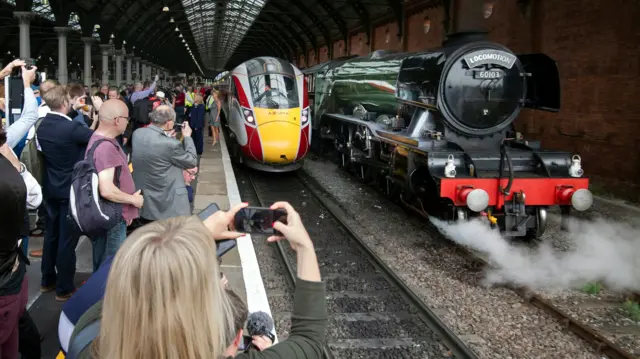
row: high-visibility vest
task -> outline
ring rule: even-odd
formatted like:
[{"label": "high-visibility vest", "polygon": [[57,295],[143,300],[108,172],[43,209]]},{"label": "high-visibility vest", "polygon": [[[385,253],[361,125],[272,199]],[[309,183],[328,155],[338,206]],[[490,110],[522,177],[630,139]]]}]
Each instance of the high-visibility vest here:
[{"label": "high-visibility vest", "polygon": [[214,105],[215,101],[213,95],[210,95],[207,99],[205,108],[207,111]]},{"label": "high-visibility vest", "polygon": [[185,95],[185,106],[188,107],[193,107],[195,100],[195,94],[192,92],[186,92]]}]

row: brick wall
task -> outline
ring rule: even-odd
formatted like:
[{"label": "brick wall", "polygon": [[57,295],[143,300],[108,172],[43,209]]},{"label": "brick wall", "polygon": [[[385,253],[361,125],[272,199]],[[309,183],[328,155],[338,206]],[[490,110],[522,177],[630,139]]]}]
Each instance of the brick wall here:
[{"label": "brick wall", "polygon": [[327,61],[329,60],[328,47],[326,46],[322,46],[320,49],[319,59],[318,63],[322,63]]},{"label": "brick wall", "polygon": [[[440,46],[445,35],[445,32],[442,23],[444,19],[444,12],[442,8],[433,8],[413,14],[408,17],[406,40],[407,42],[407,51],[412,52],[418,52],[423,51]],[[429,24],[427,32],[425,28],[426,21]]]},{"label": "brick wall", "polygon": [[640,18],[640,6],[637,2],[624,0],[556,0],[536,1],[528,16],[523,16],[514,1],[500,0],[495,3],[493,15],[487,20],[491,40],[504,44],[517,52],[544,52],[556,60],[560,71],[562,92],[560,113],[554,114],[527,110],[517,122],[518,127],[530,137],[541,140],[545,147],[556,148],[575,152],[582,157],[584,169],[587,174],[597,176],[596,180],[610,184],[607,189],[615,193],[634,193],[633,199],[640,199],[640,146],[637,139],[640,128],[640,61],[640,27],[636,24]]},{"label": "brick wall", "polygon": [[370,52],[369,50],[369,46],[367,43],[367,38],[366,33],[361,32],[353,35],[350,38],[350,55],[355,55],[362,56],[366,55]]},{"label": "brick wall", "polygon": [[381,25],[375,28],[373,36],[373,48],[376,50],[391,50],[402,51],[402,45],[397,36],[398,29],[397,22],[387,23],[388,24]]},{"label": "brick wall", "polygon": [[345,40],[341,40],[334,43],[333,57],[335,58],[345,56],[347,55],[346,51]]}]

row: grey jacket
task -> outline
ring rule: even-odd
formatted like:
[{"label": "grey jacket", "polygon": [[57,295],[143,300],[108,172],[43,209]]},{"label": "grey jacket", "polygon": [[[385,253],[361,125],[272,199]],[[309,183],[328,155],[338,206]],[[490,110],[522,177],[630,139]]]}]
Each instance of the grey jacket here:
[{"label": "grey jacket", "polygon": [[140,211],[140,217],[149,220],[160,220],[178,216],[191,216],[190,204],[182,170],[196,167],[198,160],[194,143],[191,137],[185,137],[182,143],[176,139],[167,136],[161,128],[151,125],[145,128],[135,130],[132,137],[132,155],[133,177],[136,188],[143,190],[144,204]]}]

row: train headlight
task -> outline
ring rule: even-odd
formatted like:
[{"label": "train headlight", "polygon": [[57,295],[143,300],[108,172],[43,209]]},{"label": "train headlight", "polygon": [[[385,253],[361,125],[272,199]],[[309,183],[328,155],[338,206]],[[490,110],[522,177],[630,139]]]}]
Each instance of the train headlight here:
[{"label": "train headlight", "polygon": [[307,107],[301,111],[301,123],[304,124],[308,121],[309,117],[309,108]]},{"label": "train headlight", "polygon": [[255,121],[255,119],[252,111],[248,109],[244,109],[243,112],[244,117],[246,122],[253,124]]},{"label": "train headlight", "polygon": [[590,208],[593,204],[593,196],[591,192],[587,189],[581,189],[575,190],[575,188],[569,187],[558,190],[557,196],[558,204],[562,205],[566,205],[570,203],[575,210],[580,211],[584,211]]},{"label": "train headlight", "polygon": [[466,204],[469,209],[475,212],[480,212],[487,208],[489,201],[489,196],[487,192],[482,189],[475,189],[467,187],[460,190],[458,194],[459,199]]}]

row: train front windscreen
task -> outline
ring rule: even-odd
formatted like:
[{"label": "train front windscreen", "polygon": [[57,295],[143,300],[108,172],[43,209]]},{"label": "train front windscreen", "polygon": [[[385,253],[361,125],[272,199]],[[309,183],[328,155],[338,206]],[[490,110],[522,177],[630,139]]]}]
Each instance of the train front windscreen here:
[{"label": "train front windscreen", "polygon": [[275,74],[265,73],[249,77],[250,88],[254,103],[254,107],[268,109],[286,109],[299,108],[300,106],[296,78],[282,74]]}]

